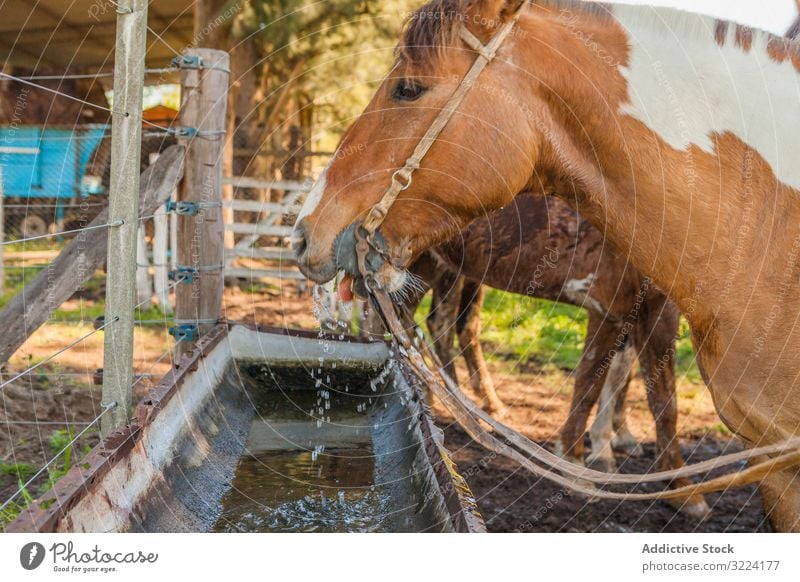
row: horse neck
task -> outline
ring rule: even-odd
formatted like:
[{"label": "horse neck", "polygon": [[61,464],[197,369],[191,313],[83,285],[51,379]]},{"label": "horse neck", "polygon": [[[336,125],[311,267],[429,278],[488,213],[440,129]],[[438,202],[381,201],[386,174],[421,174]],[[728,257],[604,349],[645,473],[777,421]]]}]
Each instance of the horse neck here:
[{"label": "horse neck", "polygon": [[[709,134],[693,132],[695,125],[705,126],[693,117],[697,111],[709,113],[701,91],[684,91],[686,70],[674,62],[658,63],[648,69],[634,49],[620,53],[619,45],[629,46],[622,28],[606,33],[600,25],[586,19],[565,26],[562,21],[549,30],[558,37],[539,42],[535,57],[548,90],[544,97],[551,117],[542,165],[555,176],[566,176],[578,183],[582,194],[570,202],[602,231],[639,270],[653,275],[654,282],[671,296],[682,310],[698,322],[709,319],[723,307],[724,297],[720,285],[730,271],[729,259],[736,250],[737,239],[719,232],[765,216],[765,208],[758,208],[747,217],[749,197],[771,204],[768,192],[784,198],[781,210],[785,215],[800,215],[787,187],[770,173],[771,162],[760,155],[758,149],[719,128],[715,143]],[[637,116],[635,90],[661,88],[662,94],[638,94],[649,110]],[[571,64],[580,63],[581,75],[564,75],[564,62],[559,53],[570,55]],[[743,187],[743,171],[748,168],[756,174],[749,189]],[[778,244],[792,246],[786,232],[776,232]],[[661,117],[661,126],[652,127],[646,123],[648,114]],[[666,136],[664,125],[671,116],[677,127]],[[785,62],[785,74],[793,73],[791,62]],[[752,224],[751,233],[757,237],[758,223]],[[707,50],[719,50],[710,39]],[[560,47],[558,53],[542,46]],[[689,48],[698,48],[695,38]],[[632,78],[639,86],[630,88]],[[671,105],[675,110],[658,110]],[[734,90],[729,97],[738,99]]]}]

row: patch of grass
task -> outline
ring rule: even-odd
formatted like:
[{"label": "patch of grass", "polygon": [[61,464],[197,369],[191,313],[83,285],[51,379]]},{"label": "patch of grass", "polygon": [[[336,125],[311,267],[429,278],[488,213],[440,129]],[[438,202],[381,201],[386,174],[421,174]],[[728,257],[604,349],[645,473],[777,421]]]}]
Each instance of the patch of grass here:
[{"label": "patch of grass", "polygon": [[572,370],[577,366],[584,343],[587,320],[585,311],[570,305],[525,297],[496,290],[488,290],[482,314],[482,339],[486,340],[493,349],[487,352],[487,357],[506,357],[510,354],[521,361],[534,361],[542,365]]},{"label": "patch of grass", "polygon": [[6,525],[14,521],[17,517],[33,500],[32,496],[24,486],[25,481],[35,473],[36,469],[31,465],[24,463],[18,463],[10,464],[0,460],[0,485],[6,485],[12,483],[16,483],[21,490],[20,498],[10,503],[0,511],[0,530],[4,530]]},{"label": "patch of grass", "polygon": [[688,322],[681,316],[679,334],[676,344],[676,370],[678,377],[682,377],[689,382],[694,383],[703,383],[702,377],[698,368],[691,340],[691,335]]},{"label": "patch of grass", "polygon": [[[586,311],[575,306],[522,296],[493,289],[487,289],[482,315],[482,330],[481,337],[487,359],[504,360],[513,359],[525,362],[534,362],[541,366],[572,370],[576,368],[583,349],[587,323]],[[696,363],[687,322],[681,317],[680,331],[676,346],[676,362],[678,375],[690,383],[703,383]],[[415,315],[415,321],[424,328],[425,318],[430,308],[431,300],[429,294],[424,297]]]},{"label": "patch of grass", "polygon": [[[488,288],[482,312],[482,338],[487,359],[515,359],[523,361],[534,361],[542,365],[572,370],[577,365],[583,346],[587,318],[584,310],[569,305],[525,297]],[[430,295],[426,295],[415,315],[415,319],[422,327],[431,305]]]},{"label": "patch of grass", "polygon": [[[53,455],[61,453],[59,457],[48,470],[47,479],[38,487],[37,496],[41,496],[55,486],[56,482],[66,474],[72,466],[76,454],[75,445],[72,441],[74,436],[71,428],[64,430],[56,430],[50,435],[49,445]],[[0,477],[10,477],[16,481],[21,493],[16,500],[5,507],[0,513],[0,530],[5,529],[6,525],[10,523],[34,501],[34,497],[24,484],[36,472],[35,468],[27,464],[18,464],[10,465],[0,461]],[[91,449],[87,443],[82,451],[85,456]]]},{"label": "patch of grass", "polygon": [[5,477],[11,477],[15,480],[26,479],[35,473],[35,468],[27,463],[18,463],[10,464],[0,461],[0,476]]},{"label": "patch of grass", "polygon": [[281,287],[273,283],[258,281],[253,281],[248,284],[245,284],[240,287],[243,292],[251,294],[270,292],[277,293],[281,293]]}]

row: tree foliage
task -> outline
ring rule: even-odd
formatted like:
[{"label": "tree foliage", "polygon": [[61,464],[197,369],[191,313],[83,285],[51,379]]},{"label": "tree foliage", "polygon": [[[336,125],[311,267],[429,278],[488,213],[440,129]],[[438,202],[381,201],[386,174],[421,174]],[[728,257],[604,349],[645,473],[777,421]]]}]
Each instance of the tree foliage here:
[{"label": "tree foliage", "polygon": [[[291,126],[300,127],[308,149],[331,150],[352,120],[364,107],[393,60],[393,49],[406,15],[415,3],[405,0],[325,0],[238,0],[239,8],[223,35],[232,56],[237,83],[236,114],[239,133],[245,135],[250,147],[257,146],[264,150],[289,147]],[[229,1],[220,11],[230,8]]]}]

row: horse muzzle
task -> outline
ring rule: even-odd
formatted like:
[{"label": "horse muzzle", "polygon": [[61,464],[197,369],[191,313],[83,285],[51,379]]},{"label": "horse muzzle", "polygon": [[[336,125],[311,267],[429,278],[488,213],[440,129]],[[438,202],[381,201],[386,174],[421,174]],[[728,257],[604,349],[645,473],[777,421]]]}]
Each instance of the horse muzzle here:
[{"label": "horse muzzle", "polygon": [[[353,223],[339,234],[333,244],[333,252],[337,268],[343,271],[352,278],[354,290],[358,295],[366,296],[367,291],[364,279],[365,275],[370,275],[380,284],[385,287],[394,287],[392,283],[402,278],[402,272],[395,268],[386,258],[389,254],[389,246],[385,237],[378,230],[370,236],[368,248],[363,260],[363,272],[359,264],[357,228],[360,228],[360,223]],[[362,235],[367,236],[362,230]]]},{"label": "horse muzzle", "polygon": [[319,257],[317,253],[312,253],[304,222],[300,222],[295,226],[292,236],[291,245],[294,252],[298,267],[303,274],[316,283],[321,284],[325,283],[333,279],[337,272],[337,268],[336,263],[330,255],[323,257]]}]

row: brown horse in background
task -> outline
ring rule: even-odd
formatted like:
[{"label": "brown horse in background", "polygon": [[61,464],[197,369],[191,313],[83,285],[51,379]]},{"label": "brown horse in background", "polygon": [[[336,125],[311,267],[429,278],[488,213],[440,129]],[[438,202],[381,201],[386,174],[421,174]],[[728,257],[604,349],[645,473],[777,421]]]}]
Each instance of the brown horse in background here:
[{"label": "brown horse in background", "polygon": [[[471,221],[507,204],[522,190],[560,194],[675,302],[690,324],[700,368],[722,421],[749,446],[776,445],[800,435],[800,291],[800,167],[791,161],[800,147],[796,90],[800,73],[800,44],[760,31],[670,9],[567,1],[435,0],[416,12],[405,32],[395,65],[339,146],[360,154],[334,157],[297,219],[294,246],[303,272],[320,283],[331,279],[341,267],[357,278],[355,232],[392,182],[402,187],[372,238],[373,258],[367,266],[375,284],[393,293],[410,283],[404,267],[423,251],[454,236]],[[800,492],[799,451],[774,449],[775,469],[764,473],[760,488],[767,513],[775,529],[800,531]],[[421,161],[411,156],[453,95],[463,96]],[[513,30],[494,54],[479,51],[500,30]],[[464,80],[476,62],[493,59],[463,93]],[[407,179],[391,181],[402,168]]]},{"label": "brown horse in background", "polygon": [[[505,208],[472,223],[461,235],[425,253],[409,268],[433,289],[433,300],[427,323],[437,352],[451,377],[456,377],[452,349],[454,331],[458,330],[459,344],[469,371],[469,382],[489,411],[501,415],[504,409],[486,367],[480,342],[480,312],[483,295],[482,284],[517,294],[575,305],[587,309],[588,322],[583,354],[575,374],[575,386],[568,416],[559,435],[558,448],[564,457],[583,464],[584,435],[591,410],[600,400],[598,414],[590,432],[592,447],[587,464],[611,472],[616,466],[612,448],[631,454],[640,454],[640,447],[627,427],[624,404],[633,361],[638,357],[644,378],[648,404],[655,420],[657,435],[656,467],[663,471],[684,466],[677,437],[677,405],[675,391],[674,342],[678,329],[678,312],[664,295],[627,263],[627,259],[605,242],[602,235],[561,200],[522,194]],[[701,495],[675,504],[688,514],[700,518],[710,512]],[[416,292],[406,303],[414,311],[422,294]],[[687,478],[673,481],[673,488],[689,484]]]}]

